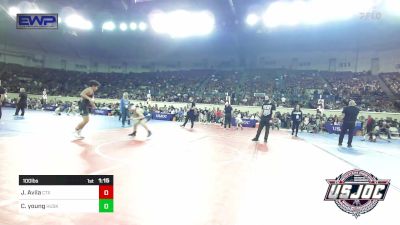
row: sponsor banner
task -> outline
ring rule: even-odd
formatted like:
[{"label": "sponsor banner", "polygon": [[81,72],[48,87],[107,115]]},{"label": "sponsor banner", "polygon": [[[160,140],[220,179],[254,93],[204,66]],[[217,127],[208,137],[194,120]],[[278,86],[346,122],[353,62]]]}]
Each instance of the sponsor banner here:
[{"label": "sponsor banner", "polygon": [[3,107],[7,107],[16,108],[16,104],[12,103],[3,103]]},{"label": "sponsor banner", "polygon": [[[326,123],[325,124],[325,128],[328,133],[340,133],[341,129],[341,125],[332,125],[332,124],[328,122]],[[362,125],[360,121],[357,121],[355,125],[354,133],[356,133],[358,131],[362,130]]]},{"label": "sponsor banner", "polygon": [[92,109],[92,114],[97,115],[105,115],[107,116],[110,112],[111,114],[111,110],[98,109],[94,109],[93,111]]},{"label": "sponsor banner", "polygon": [[[243,123],[243,125],[242,123],[243,127],[254,127],[252,128],[256,127],[256,122],[258,122],[254,119],[242,119]],[[236,126],[236,121],[233,117],[232,122],[232,126]]]},{"label": "sponsor banner", "polygon": [[52,105],[46,105],[42,108],[46,111],[55,111],[57,107],[58,106]]},{"label": "sponsor banner", "polygon": [[58,29],[58,14],[54,14],[50,13],[51,14],[17,14],[16,21],[16,28],[19,29]]},{"label": "sponsor banner", "polygon": [[159,120],[172,121],[174,116],[174,114],[158,113],[154,113],[153,111],[152,115],[152,119]]}]

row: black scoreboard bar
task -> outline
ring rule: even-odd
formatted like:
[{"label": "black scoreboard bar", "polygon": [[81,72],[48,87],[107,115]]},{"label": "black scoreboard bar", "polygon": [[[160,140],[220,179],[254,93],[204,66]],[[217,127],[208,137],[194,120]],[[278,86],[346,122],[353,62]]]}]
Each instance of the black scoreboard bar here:
[{"label": "black scoreboard bar", "polygon": [[19,175],[19,185],[113,185],[113,175]]}]

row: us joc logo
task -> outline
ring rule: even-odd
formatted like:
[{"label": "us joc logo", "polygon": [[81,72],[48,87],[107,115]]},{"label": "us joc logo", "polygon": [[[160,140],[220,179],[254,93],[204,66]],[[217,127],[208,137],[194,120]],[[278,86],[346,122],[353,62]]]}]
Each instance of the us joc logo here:
[{"label": "us joc logo", "polygon": [[372,210],[379,202],[384,200],[390,184],[390,179],[379,179],[373,175],[365,171],[355,169],[342,174],[335,179],[326,179],[329,185],[324,201],[334,201],[341,210],[347,213],[351,214],[357,218],[362,214],[364,214]]}]

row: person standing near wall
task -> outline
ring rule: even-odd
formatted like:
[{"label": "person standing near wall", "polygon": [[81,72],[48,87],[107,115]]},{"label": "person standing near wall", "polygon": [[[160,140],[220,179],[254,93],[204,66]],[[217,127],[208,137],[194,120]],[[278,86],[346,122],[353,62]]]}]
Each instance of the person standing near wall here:
[{"label": "person standing near wall", "polygon": [[269,99],[269,96],[265,96],[265,100],[264,100],[260,114],[261,119],[259,125],[256,136],[251,140],[254,141],[258,141],[260,135],[264,127],[265,127],[265,131],[264,142],[267,142],[269,134],[270,124],[271,119],[273,115],[273,111],[276,110],[275,104]]},{"label": "person standing near wall", "polygon": [[24,88],[20,88],[20,93],[16,104],[16,108],[15,115],[13,116],[18,116],[20,111],[21,111],[21,116],[23,117],[25,113],[25,109],[27,108],[27,99],[28,97],[26,93]]},{"label": "person standing near wall", "polygon": [[190,120],[191,124],[191,128],[195,127],[194,126],[194,122],[196,118],[197,112],[196,105],[193,99],[191,98],[190,97],[190,102],[189,104],[188,111],[187,111],[185,119],[184,124],[181,125],[181,127],[185,127],[188,121]]},{"label": "person standing near wall", "polygon": [[123,96],[120,101],[120,109],[122,124],[122,126],[123,128],[128,117],[128,125],[130,125],[129,115],[129,111],[130,103],[128,96],[129,97],[127,92],[125,92],[124,91]]},{"label": "person standing near wall", "polygon": [[42,95],[42,104],[43,106],[47,104],[47,98],[48,98],[47,94],[47,90],[45,89],[44,88]]},{"label": "person standing near wall", "polygon": [[224,129],[225,128],[228,126],[230,128],[231,128],[232,112],[232,106],[228,103],[230,102],[226,102],[224,111],[225,115]]},{"label": "person standing near wall", "polygon": [[301,122],[302,122],[303,114],[301,110],[300,111],[300,106],[298,103],[293,110],[291,114],[292,126],[292,137],[294,134],[296,138],[298,134],[298,130]]},{"label": "person standing near wall", "polygon": [[339,141],[338,145],[341,146],[344,138],[345,133],[348,132],[348,138],[347,147],[351,148],[352,146],[353,133],[355,126],[356,121],[360,110],[356,107],[356,104],[354,100],[350,100],[349,102],[349,106],[343,108],[342,115],[343,120],[341,128],[340,136],[339,137]]}]

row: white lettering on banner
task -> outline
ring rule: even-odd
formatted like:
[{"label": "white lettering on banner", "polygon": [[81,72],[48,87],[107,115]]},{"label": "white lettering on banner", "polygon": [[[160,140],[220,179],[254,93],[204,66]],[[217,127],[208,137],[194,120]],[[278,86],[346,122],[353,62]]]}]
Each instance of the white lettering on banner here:
[{"label": "white lettering on banner", "polygon": [[166,119],[168,115],[162,114],[156,114],[156,118],[159,118]]},{"label": "white lettering on banner", "polygon": [[341,127],[339,126],[333,126],[332,129],[334,131],[336,131],[340,132],[341,131]]}]

